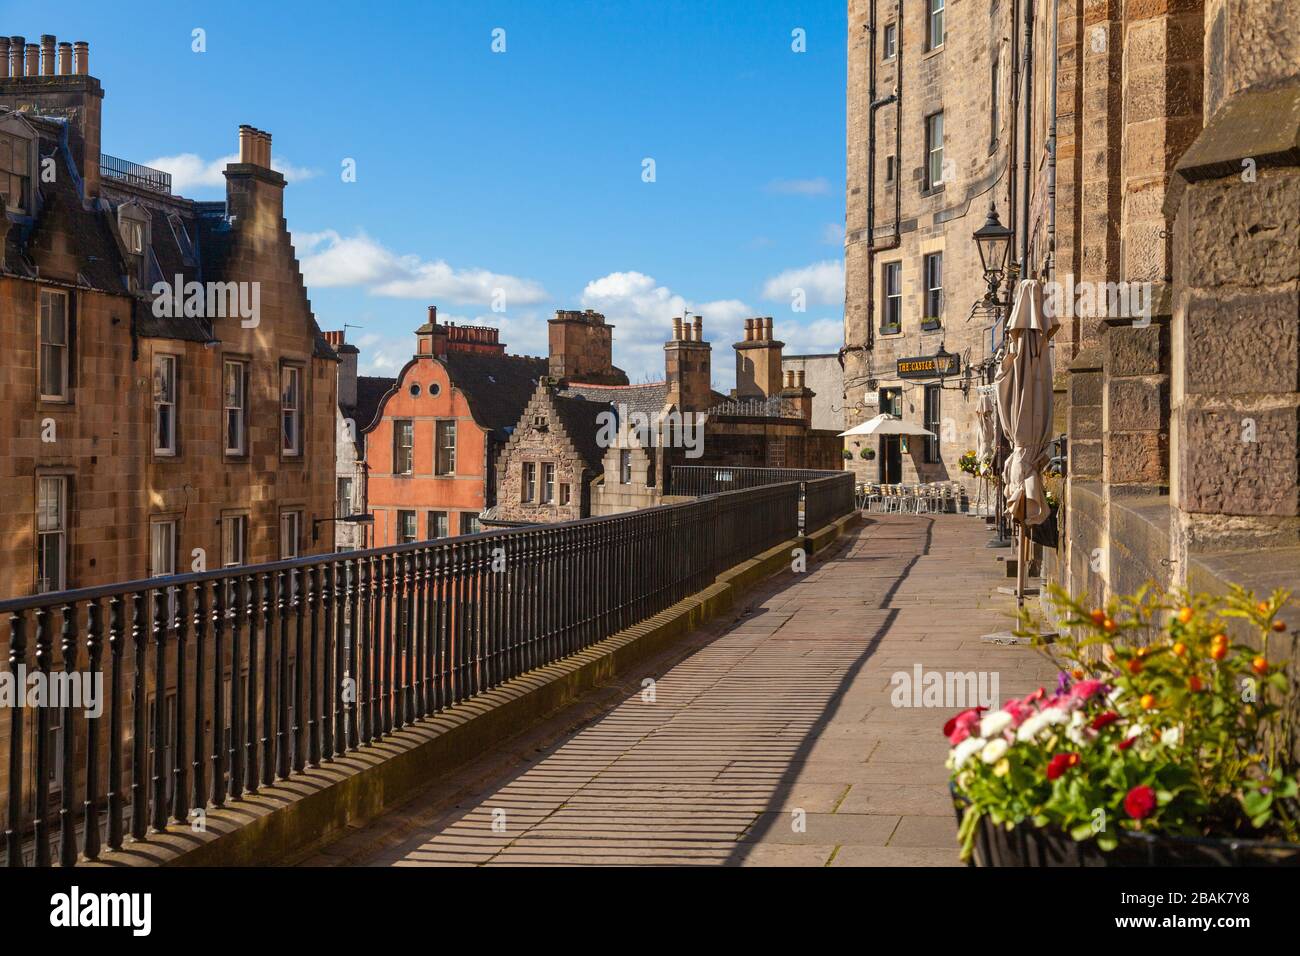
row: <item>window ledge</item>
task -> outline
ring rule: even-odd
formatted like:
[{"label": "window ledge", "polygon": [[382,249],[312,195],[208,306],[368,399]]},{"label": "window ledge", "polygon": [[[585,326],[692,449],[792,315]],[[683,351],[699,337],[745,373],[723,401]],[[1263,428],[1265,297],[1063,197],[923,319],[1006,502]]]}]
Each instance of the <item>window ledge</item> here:
[{"label": "window ledge", "polygon": [[942,320],[938,319],[927,319],[922,322],[921,327],[921,331],[926,332],[939,331],[943,329]]},{"label": "window ledge", "polygon": [[897,327],[881,327],[878,331],[881,336],[897,336],[902,334],[901,326]]}]

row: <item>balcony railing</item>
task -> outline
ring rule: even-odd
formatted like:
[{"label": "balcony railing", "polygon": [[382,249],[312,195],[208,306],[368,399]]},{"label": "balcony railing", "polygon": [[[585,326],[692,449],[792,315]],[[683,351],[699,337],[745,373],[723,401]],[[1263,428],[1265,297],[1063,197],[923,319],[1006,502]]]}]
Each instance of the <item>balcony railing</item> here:
[{"label": "balcony railing", "polygon": [[[51,687],[83,674],[103,676],[102,717],[92,717],[68,696],[50,706],[11,708],[0,751],[7,749],[7,784],[0,792],[7,864],[71,865],[154,831],[193,823],[192,816],[374,743],[407,725],[596,643],[709,585],[719,572],[797,535],[800,483],[783,481],[620,515],[41,595],[0,602],[0,618],[9,624],[4,656],[16,683],[24,668]],[[852,508],[852,478],[847,500],[830,481],[807,481],[806,520],[817,523]]]},{"label": "balcony railing", "polygon": [[810,534],[836,518],[854,509],[854,482],[852,473],[843,471],[754,467],[708,466],[674,466],[670,472],[668,493],[675,495],[708,495],[767,486],[771,484],[793,482],[799,485],[801,503],[801,529],[804,534]]},{"label": "balcony railing", "polygon": [[169,173],[106,154],[100,153],[100,172],[102,177],[119,181],[156,192],[167,194],[171,194],[172,177]]}]

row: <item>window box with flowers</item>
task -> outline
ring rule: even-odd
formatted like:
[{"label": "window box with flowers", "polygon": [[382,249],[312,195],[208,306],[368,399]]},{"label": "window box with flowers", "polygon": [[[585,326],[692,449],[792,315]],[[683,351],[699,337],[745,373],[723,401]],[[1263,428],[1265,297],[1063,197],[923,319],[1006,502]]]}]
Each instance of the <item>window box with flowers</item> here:
[{"label": "window box with flowers", "polygon": [[[1181,865],[1300,864],[1300,781],[1297,774],[1297,697],[1280,659],[1294,653],[1296,642],[1279,615],[1290,595],[1281,590],[1262,602],[1240,588],[1223,598],[1180,593],[1169,596],[1146,590],[1090,610],[1055,588],[1051,596],[1071,634],[1051,645],[1051,656],[1062,669],[1053,693],[1042,688],[989,714],[970,709],[950,719],[943,729],[952,747],[948,760],[963,858],[981,865]],[[1256,635],[1249,642],[1227,636],[1235,626]]]}]

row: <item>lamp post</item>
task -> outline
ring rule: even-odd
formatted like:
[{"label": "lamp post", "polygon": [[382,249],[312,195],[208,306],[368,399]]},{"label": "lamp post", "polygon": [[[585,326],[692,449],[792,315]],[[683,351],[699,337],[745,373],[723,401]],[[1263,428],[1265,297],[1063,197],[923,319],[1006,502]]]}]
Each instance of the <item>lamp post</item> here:
[{"label": "lamp post", "polygon": [[316,543],[319,536],[319,529],[322,524],[335,523],[343,523],[373,526],[375,518],[373,514],[365,513],[345,516],[314,519],[312,525],[312,542]]},{"label": "lamp post", "polygon": [[[972,234],[979,252],[984,276],[988,289],[985,300],[994,307],[997,321],[1003,308],[1009,307],[1010,302],[1001,299],[1000,288],[1007,273],[1006,263],[1013,237],[1013,231],[1001,223],[995,204],[991,201],[985,223]],[[1005,548],[1011,545],[1004,532],[1003,495],[1002,483],[999,479],[997,488],[996,521],[997,536],[986,546],[990,548]],[[1002,443],[1000,417],[995,417],[995,435],[994,458],[995,462]]]}]

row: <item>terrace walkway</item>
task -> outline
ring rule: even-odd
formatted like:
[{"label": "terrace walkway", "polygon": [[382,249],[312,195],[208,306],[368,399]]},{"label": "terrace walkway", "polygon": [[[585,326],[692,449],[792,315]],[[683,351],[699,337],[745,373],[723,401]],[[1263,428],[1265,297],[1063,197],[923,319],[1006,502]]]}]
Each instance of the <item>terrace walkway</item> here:
[{"label": "terrace walkway", "polygon": [[983,644],[980,634],[1007,627],[1013,600],[996,592],[1001,566],[986,548],[985,522],[968,516],[879,515],[850,534],[840,553],[801,576],[784,575],[752,593],[738,617],[690,637],[643,672],[654,679],[652,700],[637,677],[610,687],[484,756],[398,809],[334,843],[305,863],[388,865],[955,865],[955,825],[942,764],[948,746],[939,731],[949,709],[891,707],[891,675],[902,670],[997,672],[1002,699],[1055,679],[1048,663],[1032,649]]}]

